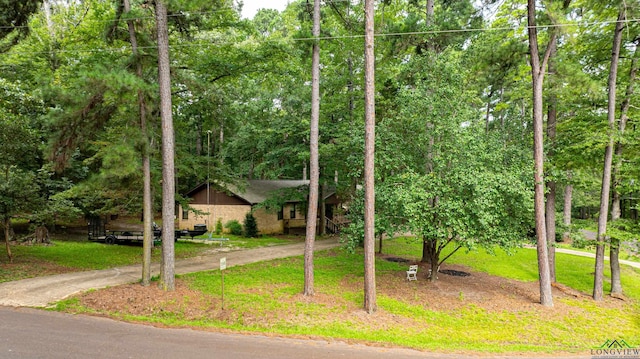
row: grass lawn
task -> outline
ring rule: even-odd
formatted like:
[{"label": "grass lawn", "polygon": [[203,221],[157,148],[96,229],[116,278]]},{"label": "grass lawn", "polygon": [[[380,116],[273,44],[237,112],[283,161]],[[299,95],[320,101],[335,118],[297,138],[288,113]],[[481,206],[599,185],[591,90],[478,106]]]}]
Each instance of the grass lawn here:
[{"label": "grass lawn", "polygon": [[[54,240],[51,245],[44,246],[40,245],[30,246],[16,245],[10,246],[14,257],[13,263],[9,263],[3,247],[0,251],[0,283],[39,276],[75,271],[104,269],[142,263],[143,249],[141,243],[135,243],[131,245],[108,245],[96,242],[80,241]],[[196,238],[204,239],[201,242],[181,239],[175,243],[175,255],[177,260],[201,255],[209,251],[225,247],[233,249],[248,248],[285,244],[301,240],[296,237],[275,237],[265,236],[257,238],[248,238],[225,235],[230,240],[221,242],[215,241],[207,241],[208,235],[204,235]],[[159,262],[161,257],[161,246],[156,246],[152,251],[152,261]]]},{"label": "grass lawn", "polygon": [[[403,276],[408,265],[377,259],[376,266],[378,312],[372,316],[363,312],[363,255],[334,250],[318,253],[315,257],[315,296],[309,299],[301,295],[304,277],[302,256],[230,268],[225,271],[224,310],[222,306],[221,276],[219,270],[190,274],[179,277],[180,289],[175,293],[140,293],[145,290],[157,292],[157,288],[129,287],[130,294],[136,306],[125,304],[109,309],[91,307],[90,303],[103,296],[120,297],[122,289],[112,288],[83,295],[59,303],[58,309],[73,312],[106,314],[120,319],[210,330],[228,330],[362,341],[382,345],[400,346],[442,352],[515,353],[555,353],[562,352],[589,355],[589,350],[600,346],[608,339],[623,339],[635,348],[640,346],[640,270],[623,267],[623,284],[625,292],[630,299],[624,302],[609,298],[601,303],[596,303],[586,296],[556,296],[553,308],[545,308],[509,289],[528,285],[537,279],[535,250],[523,249],[511,255],[498,251],[495,256],[483,252],[457,253],[451,259],[451,263],[465,265],[472,270],[521,281],[515,282],[475,273],[467,280],[481,280],[486,277],[505,288],[490,301],[472,297],[466,289],[451,293],[446,280],[430,284],[423,277],[415,282],[407,282]],[[586,293],[591,292],[593,264],[591,259],[558,254],[558,280],[564,284]],[[414,260],[420,257],[421,244],[403,238],[384,241],[384,253]],[[137,301],[146,298],[154,298],[153,302]]]}]

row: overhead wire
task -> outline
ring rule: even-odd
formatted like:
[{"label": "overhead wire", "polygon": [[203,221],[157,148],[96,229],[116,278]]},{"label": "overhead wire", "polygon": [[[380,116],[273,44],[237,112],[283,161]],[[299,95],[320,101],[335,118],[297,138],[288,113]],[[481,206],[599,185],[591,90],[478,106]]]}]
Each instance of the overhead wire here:
[{"label": "overhead wire", "polygon": [[[205,15],[211,15],[231,11],[238,11],[234,6],[224,6],[216,10],[206,11],[178,11],[168,15],[168,17],[177,17]],[[107,23],[114,22],[114,19],[86,19],[82,21],[92,23]],[[137,17],[127,17],[126,20],[132,20],[137,21],[144,20],[155,19],[155,16],[141,16]],[[30,25],[23,25],[19,26],[0,26],[0,29],[15,29],[28,28]],[[352,0],[325,0],[326,3],[344,3],[349,2]],[[595,24],[616,23],[616,20],[610,20],[612,21],[592,22]],[[543,28],[552,27],[552,25],[537,25],[536,28]],[[638,19],[627,19],[622,21],[628,22],[633,21],[638,21]],[[466,31],[482,31],[479,29],[470,29]],[[297,5],[303,3],[294,3],[290,5]],[[386,34],[378,34],[378,36],[382,36]],[[425,32],[418,32],[421,33],[429,33],[429,31]]]},{"label": "overhead wire", "polygon": [[[501,27],[465,28],[455,29],[400,32],[378,33],[373,35],[378,38],[383,37],[391,37],[464,33],[472,33],[525,30],[533,27],[529,26],[505,26]],[[619,21],[627,23],[635,23],[640,22],[639,18],[632,19],[593,21],[579,21],[570,23],[552,24],[542,24],[534,26],[534,28],[541,29],[575,27],[597,27],[603,25],[613,24]],[[286,40],[297,42],[306,41],[323,41],[364,38],[364,34],[352,34],[347,35],[327,36],[314,37],[292,38]],[[130,51],[130,47],[126,46],[116,46],[118,47],[62,50],[64,49],[55,50],[59,53],[81,53],[104,52],[123,52]],[[197,41],[199,42],[176,44],[170,44],[170,48],[200,47],[215,44],[222,45],[236,43],[234,42]],[[219,10],[202,12],[186,12],[178,14],[173,14],[174,17],[180,16],[205,15],[215,14],[237,9],[231,7],[227,7]],[[45,54],[50,51],[39,51],[29,52],[11,51],[4,54],[24,55]],[[151,16],[145,17],[126,18],[128,20],[141,20],[155,18]],[[158,47],[154,45],[140,47],[140,49],[154,49]],[[106,20],[85,20],[96,22],[113,22],[114,19]],[[331,2],[346,2],[350,0],[334,0]],[[12,28],[9,26],[0,26],[0,29],[7,28]],[[258,38],[257,42],[261,42]]]}]

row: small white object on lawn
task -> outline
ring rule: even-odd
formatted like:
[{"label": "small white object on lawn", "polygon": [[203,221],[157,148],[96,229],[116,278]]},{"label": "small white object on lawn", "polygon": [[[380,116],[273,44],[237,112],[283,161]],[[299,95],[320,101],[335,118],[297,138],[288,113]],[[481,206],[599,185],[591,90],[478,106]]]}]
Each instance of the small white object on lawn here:
[{"label": "small white object on lawn", "polygon": [[418,265],[410,265],[408,271],[406,271],[408,281],[417,280],[417,275]]}]

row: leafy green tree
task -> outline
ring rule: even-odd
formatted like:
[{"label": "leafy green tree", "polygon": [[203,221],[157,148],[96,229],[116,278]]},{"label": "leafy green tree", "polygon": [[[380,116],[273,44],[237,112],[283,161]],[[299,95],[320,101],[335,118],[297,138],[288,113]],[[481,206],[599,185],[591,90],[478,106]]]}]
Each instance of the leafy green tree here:
[{"label": "leafy green tree", "polygon": [[392,38],[393,46],[397,51],[404,52],[408,49],[418,55],[430,52],[441,52],[448,48],[461,48],[472,33],[471,29],[476,29],[482,26],[482,16],[479,10],[475,8],[472,1],[409,0],[396,2],[386,1],[383,10],[390,14],[386,16],[389,20],[384,29],[391,33],[407,33],[407,35]]},{"label": "leafy green tree", "polygon": [[7,255],[12,262],[13,258],[9,244],[11,239],[12,227],[11,220],[14,215],[33,210],[42,202],[39,183],[36,179],[37,175],[38,165],[41,161],[38,152],[38,134],[29,119],[29,115],[35,115],[32,106],[37,105],[35,100],[21,89],[0,79],[0,153],[3,153],[0,157],[0,217],[5,239]]},{"label": "leafy green tree", "polygon": [[377,195],[379,205],[395,232],[412,232],[423,242],[423,261],[431,264],[431,280],[435,280],[438,268],[448,257],[442,257],[443,250],[452,245],[452,253],[462,248],[473,249],[480,246],[487,248],[516,246],[530,228],[531,202],[530,182],[526,179],[528,158],[517,141],[506,142],[497,134],[485,134],[481,123],[477,122],[473,105],[475,98],[469,89],[465,88],[467,72],[462,68],[459,52],[447,51],[439,55],[414,59],[407,67],[407,72],[423,74],[398,94],[399,109],[397,117],[383,120],[379,126],[381,153],[379,163],[385,172],[380,174]]},{"label": "leafy green tree", "polygon": [[30,16],[38,10],[43,0],[30,0],[24,1],[2,0],[0,3],[0,52],[6,51],[8,47],[16,44],[20,39],[28,33],[28,29],[27,24]]},{"label": "leafy green tree", "polygon": [[56,184],[45,171],[40,170],[43,163],[41,148],[45,133],[41,121],[45,108],[44,103],[30,91],[29,86],[23,83],[10,81],[0,78],[0,154],[0,216],[1,224],[6,244],[6,249],[9,260],[13,259],[9,244],[13,234],[12,223],[12,218],[19,216],[30,219],[39,224],[44,223],[40,218],[44,212],[53,210],[53,206],[47,206],[45,201],[53,188]]},{"label": "leafy green tree", "polygon": [[37,197],[39,187],[34,185],[35,181],[34,173],[20,169],[11,168],[8,166],[4,166],[2,174],[0,178],[0,215],[2,218],[2,226],[4,230],[4,234],[7,254],[12,263],[13,257],[9,243],[11,239],[12,229],[11,219],[14,214],[33,209],[39,198]]},{"label": "leafy green tree", "polygon": [[[528,220],[529,192],[520,179],[515,178],[504,169],[497,171],[486,163],[481,162],[492,160],[491,156],[487,156],[478,163],[457,163],[449,170],[439,176],[433,176],[408,172],[388,178],[380,188],[378,197],[380,205],[387,207],[387,212],[393,212],[398,231],[409,231],[419,237],[423,243],[423,261],[430,263],[429,280],[435,281],[440,267],[450,256],[463,248],[470,250],[482,247],[490,250],[495,247],[511,248],[518,245],[517,238],[523,238],[529,229]],[[473,150],[486,150],[477,146]],[[473,140],[480,141],[480,137]]]},{"label": "leafy green tree", "polygon": [[[151,250],[153,246],[153,205],[151,189],[151,178],[150,149],[147,131],[147,110],[146,99],[143,89],[138,89],[137,93],[141,135],[143,139],[141,144],[142,160],[143,184],[143,251],[142,276],[142,285],[150,285],[151,279]],[[134,21],[128,19],[127,24],[133,54],[136,59],[136,69],[135,73],[138,78],[143,78],[143,65],[140,56],[138,46],[138,38]],[[131,5],[129,0],[123,0],[123,9],[126,15],[130,15],[131,11]]]}]

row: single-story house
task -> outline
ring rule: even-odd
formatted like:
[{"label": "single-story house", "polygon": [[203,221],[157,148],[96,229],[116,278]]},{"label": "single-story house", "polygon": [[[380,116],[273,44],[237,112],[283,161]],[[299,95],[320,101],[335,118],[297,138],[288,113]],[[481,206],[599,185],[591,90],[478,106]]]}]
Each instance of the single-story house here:
[{"label": "single-story house", "polygon": [[[261,234],[280,234],[303,230],[306,226],[306,198],[308,194],[309,180],[248,180],[241,186],[227,185],[224,189],[216,184],[202,183],[187,193],[186,197],[190,200],[189,205],[193,210],[181,206],[178,213],[178,229],[190,229],[199,224],[205,224],[208,230],[214,230],[219,219],[223,225],[232,220],[236,220],[242,224],[247,213],[252,211],[257,222],[258,229]],[[333,190],[325,194],[325,220],[318,221],[318,225],[325,225],[333,218],[334,208],[339,204]],[[281,198],[277,202],[284,203],[278,208],[267,209],[258,205],[275,198]],[[302,191],[297,195],[291,195],[296,191]]]}]

